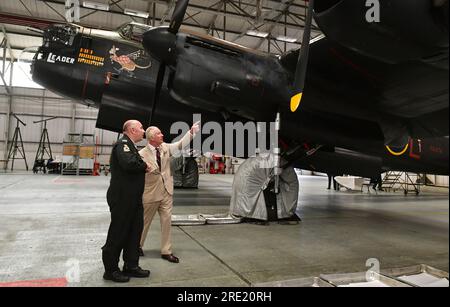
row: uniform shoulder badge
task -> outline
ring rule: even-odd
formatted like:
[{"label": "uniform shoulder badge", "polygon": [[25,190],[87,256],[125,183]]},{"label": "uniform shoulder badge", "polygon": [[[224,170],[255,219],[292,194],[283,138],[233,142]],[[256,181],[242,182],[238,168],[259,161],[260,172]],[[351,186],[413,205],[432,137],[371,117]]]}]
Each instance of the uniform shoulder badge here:
[{"label": "uniform shoulder badge", "polygon": [[128,142],[127,139],[122,139],[123,144],[124,143],[127,143]]},{"label": "uniform shoulder badge", "polygon": [[129,149],[128,145],[124,145],[123,149],[125,153],[126,152],[130,152],[130,147]]}]

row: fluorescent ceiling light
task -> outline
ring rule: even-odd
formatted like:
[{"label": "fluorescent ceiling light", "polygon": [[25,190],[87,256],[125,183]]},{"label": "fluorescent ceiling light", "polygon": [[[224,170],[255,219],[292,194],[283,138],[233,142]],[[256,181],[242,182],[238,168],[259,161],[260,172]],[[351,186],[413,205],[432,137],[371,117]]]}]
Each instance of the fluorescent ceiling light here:
[{"label": "fluorescent ceiling light", "polygon": [[247,35],[263,38],[267,38],[269,35],[270,34],[266,32],[262,32],[251,30],[250,30],[246,32]]},{"label": "fluorescent ceiling light", "polygon": [[295,38],[284,36],[278,36],[277,35],[276,40],[290,43],[294,43],[297,42],[297,39]]},{"label": "fluorescent ceiling light", "polygon": [[325,36],[324,34],[323,34],[321,34],[316,37],[310,40],[310,44],[315,43],[315,42],[320,40],[326,37]]},{"label": "fluorescent ceiling light", "polygon": [[125,14],[137,17],[146,18],[150,17],[149,16],[149,13],[141,11],[134,10],[130,9],[125,9],[124,12]]},{"label": "fluorescent ceiling light", "polygon": [[88,8],[105,11],[109,11],[109,5],[107,4],[94,2],[88,1],[83,1],[83,7]]}]

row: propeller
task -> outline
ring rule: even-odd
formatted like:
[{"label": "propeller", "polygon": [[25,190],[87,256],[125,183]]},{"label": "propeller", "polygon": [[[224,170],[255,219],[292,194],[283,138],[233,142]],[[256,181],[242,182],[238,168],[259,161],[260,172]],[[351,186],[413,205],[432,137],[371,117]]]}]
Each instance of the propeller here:
[{"label": "propeller", "polygon": [[180,27],[184,18],[189,2],[189,0],[179,0],[177,3],[173,13],[169,28],[171,33],[175,33],[174,34],[178,33]]},{"label": "propeller", "polygon": [[305,27],[303,35],[301,50],[297,64],[295,75],[294,88],[294,94],[291,98],[290,108],[291,112],[295,112],[298,108],[301,102],[302,98],[306,75],[308,61],[309,49],[309,44],[312,25],[312,19],[314,4],[314,0],[309,0],[307,16],[305,22]]},{"label": "propeller", "polygon": [[160,95],[164,79],[166,67],[167,66],[161,63],[158,73],[157,78],[157,82],[156,82],[152,108],[149,121],[149,126],[153,123],[153,119],[155,114],[156,106],[159,101]]},{"label": "propeller", "polygon": [[167,65],[175,65],[176,59],[172,56],[176,46],[177,36],[187,9],[190,0],[179,0],[176,4],[169,27],[160,27],[154,28],[143,34],[143,45],[147,52],[148,52],[161,63],[159,68],[153,101],[152,111],[150,118],[150,123],[152,123],[156,108],[160,98],[161,89],[163,85],[164,78]]}]

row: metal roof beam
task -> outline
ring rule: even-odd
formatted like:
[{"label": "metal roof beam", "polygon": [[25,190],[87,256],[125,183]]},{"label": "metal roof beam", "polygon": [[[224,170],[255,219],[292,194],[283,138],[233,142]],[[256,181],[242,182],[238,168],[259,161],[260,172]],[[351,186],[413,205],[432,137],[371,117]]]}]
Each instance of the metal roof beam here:
[{"label": "metal roof beam", "polygon": [[[94,10],[80,17],[80,20],[84,18],[94,14],[100,11],[101,10]],[[115,5],[123,1],[124,0],[118,0],[114,1],[112,0],[108,3],[110,6]]]},{"label": "metal roof beam", "polygon": [[29,8],[24,4],[22,0],[19,0],[22,5],[27,11],[30,15],[30,16],[34,16],[33,15]]},{"label": "metal roof beam", "polygon": [[60,21],[54,21],[35,18],[31,18],[28,16],[18,15],[8,14],[4,14],[0,13],[0,23],[7,24],[22,26],[27,27],[32,27],[36,28],[43,29],[54,23],[60,23]]},{"label": "metal roof beam", "polygon": [[[263,26],[267,24],[265,18],[269,13],[270,12],[266,12],[262,14],[260,19],[258,20],[247,20],[250,24],[250,26],[246,27],[233,41],[234,42],[246,35],[246,33],[250,30],[258,30]],[[276,16],[278,18],[284,14],[286,9],[286,3],[284,2],[279,4],[278,8],[283,8],[280,14]],[[295,0],[289,0],[288,3],[291,3]]]},{"label": "metal roof beam", "polygon": [[5,28],[3,24],[1,25],[1,29],[3,33],[5,40],[5,45],[9,52],[10,56],[10,58],[14,61],[15,59],[12,53],[12,51],[9,39]]},{"label": "metal roof beam", "polygon": [[[220,14],[214,14],[212,19],[208,26],[207,34],[213,35],[214,34],[215,24],[219,15]],[[217,12],[224,7],[225,0],[221,0],[220,2],[215,5],[219,4],[217,8],[216,9]]]},{"label": "metal roof beam", "polygon": [[[2,23],[23,26],[29,24],[33,25],[38,28],[45,28],[52,24],[61,23],[60,21],[46,21],[39,19],[34,19],[27,16],[19,16],[0,14],[0,22]],[[209,29],[209,26],[205,26],[192,23],[184,23],[184,25],[199,29],[202,29],[206,31]],[[232,34],[241,34],[241,32],[226,29],[226,32]],[[91,28],[97,28],[93,25],[80,24],[81,26]],[[114,31],[117,29],[107,28],[102,28],[105,30]],[[223,28],[216,28],[217,31],[223,31]],[[156,18],[157,21],[161,19]],[[248,36],[247,34],[243,36]]]},{"label": "metal roof beam", "polygon": [[[244,18],[249,20],[252,22],[254,21],[254,17],[244,10],[238,6],[232,1],[228,1],[226,2],[241,13],[230,12],[228,9],[226,12],[221,9],[219,10],[215,10],[210,8],[197,5],[190,4],[188,8],[199,10],[205,13],[222,16],[232,17],[235,18],[240,19]],[[276,18],[274,19],[264,19],[263,22],[267,24],[276,25],[279,23]],[[295,23],[285,23],[289,28],[297,30],[302,27]],[[282,11],[281,14],[285,14]]]},{"label": "metal roof beam", "polygon": [[[284,3],[285,7],[284,8],[284,12],[279,14],[276,18],[277,22],[277,23],[272,24],[267,32],[269,33],[269,37],[272,37],[272,33],[277,25],[280,21],[283,16],[286,16],[289,9],[294,1],[295,0],[291,0]],[[263,43],[265,39],[260,39],[260,40],[255,47],[255,49],[259,49]],[[285,23],[285,28],[287,28]]]},{"label": "metal roof beam", "polygon": [[175,1],[177,0],[170,0],[170,3],[166,3],[166,5],[168,5],[166,10],[160,20],[160,25],[163,25],[169,15],[170,11],[172,11],[172,10],[175,5]]},{"label": "metal roof beam", "polygon": [[7,33],[10,35],[14,35],[27,37],[42,38],[42,35],[35,34],[29,33],[19,32],[17,31],[7,30]]},{"label": "metal roof beam", "polygon": [[[2,42],[0,46],[3,50],[3,54],[2,59],[3,63],[2,64],[2,71],[0,71],[0,79],[1,79],[7,93],[9,95],[11,94],[11,90],[4,77],[4,75],[6,71],[5,67],[6,65],[6,54],[7,48],[11,57],[12,55],[11,47],[9,44],[5,29],[3,25],[1,25],[2,30],[4,34],[4,36]],[[12,59],[14,59],[13,56]],[[10,67],[12,67],[11,64]]]},{"label": "metal roof beam", "polygon": [[[228,16],[238,18],[246,18],[252,21],[253,16],[247,12],[238,5],[233,1],[227,0],[226,2],[228,3],[238,11],[243,14],[241,14],[227,10],[227,12],[221,11],[223,10],[212,9],[213,5],[208,7],[195,4],[189,4],[188,9],[192,9],[199,10],[205,13],[222,16]],[[163,5],[168,6],[167,9],[163,15],[159,20],[161,25],[163,25],[173,8],[177,0],[170,0],[170,3],[162,1],[152,1],[152,2]],[[109,0],[111,1],[111,5],[115,5],[121,9],[121,11],[117,11],[111,10],[107,12],[114,14],[118,14],[133,17],[128,15],[124,14],[123,9],[117,4],[123,0],[116,1],[118,0],[113,1]],[[46,3],[50,3],[65,6],[65,2],[60,0],[40,0],[40,2],[45,2],[52,10],[56,10],[50,6]],[[295,23],[287,23],[288,28],[295,29],[301,28],[302,27]],[[276,19],[265,19],[263,23],[272,24],[276,24],[278,23]],[[255,4],[239,1],[241,6],[245,6],[256,7]],[[268,7],[263,7],[263,10],[272,10],[284,14],[284,11],[276,8],[272,9]],[[289,13],[294,16],[300,19],[303,17],[293,13]],[[97,10],[88,8],[83,8],[89,10],[93,10],[95,13],[101,10]],[[279,3],[279,5],[283,5],[286,3],[281,3],[281,1],[273,1]],[[89,15],[88,13],[80,18],[81,19]],[[304,6],[298,5],[296,6],[304,8]],[[57,13],[62,17],[62,14]],[[134,21],[136,20],[132,18]]]},{"label": "metal roof beam", "polygon": [[[42,2],[54,12],[65,22],[66,22],[66,20],[65,16],[64,16],[61,14],[54,8],[47,3],[48,1],[41,0],[41,2]],[[65,3],[64,4],[65,6]]]},{"label": "metal roof beam", "polygon": [[8,95],[11,95],[11,91],[9,86],[4,78],[3,74],[4,73],[0,72],[0,77],[2,81],[3,85],[5,88]]}]

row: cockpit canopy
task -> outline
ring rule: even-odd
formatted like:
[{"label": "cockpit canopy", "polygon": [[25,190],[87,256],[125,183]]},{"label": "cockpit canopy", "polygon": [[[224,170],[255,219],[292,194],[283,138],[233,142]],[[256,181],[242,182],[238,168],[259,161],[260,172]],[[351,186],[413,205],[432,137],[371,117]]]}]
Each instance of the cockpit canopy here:
[{"label": "cockpit canopy", "polygon": [[72,46],[76,35],[80,29],[76,25],[64,24],[54,24],[47,28],[44,33],[43,42],[45,47],[57,45],[68,47]]},{"label": "cockpit canopy", "polygon": [[129,40],[130,40],[141,43],[143,38],[143,34],[152,29],[152,27],[148,25],[133,22],[122,25],[120,28],[119,26],[118,32],[124,39]]}]

